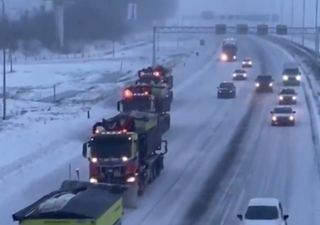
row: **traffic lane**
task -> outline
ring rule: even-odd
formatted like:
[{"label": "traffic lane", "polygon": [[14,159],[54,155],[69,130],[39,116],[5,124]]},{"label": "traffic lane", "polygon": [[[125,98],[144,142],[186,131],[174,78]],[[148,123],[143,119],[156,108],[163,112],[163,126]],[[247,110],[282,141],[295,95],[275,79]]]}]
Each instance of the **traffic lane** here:
[{"label": "traffic lane", "polygon": [[[224,194],[230,197],[226,202],[228,202],[224,209],[226,210],[218,220],[223,224],[238,224],[234,216],[239,212],[244,210],[250,198],[260,196],[265,197],[269,196],[277,197],[283,201],[286,211],[293,215],[290,219],[290,224],[299,224],[304,223],[315,224],[319,219],[314,210],[319,208],[317,202],[319,194],[317,188],[319,187],[318,180],[318,176],[314,159],[314,154],[310,122],[308,109],[305,103],[302,90],[299,87],[300,101],[296,107],[297,111],[297,123],[296,127],[271,127],[269,111],[273,106],[276,97],[267,99],[263,112],[255,113],[255,117],[248,130],[246,140],[242,145],[244,148],[248,149],[239,162],[240,166],[237,173],[231,174],[237,178],[233,179],[232,190]],[[287,60],[291,60],[287,58],[283,56]]]},{"label": "traffic lane", "polygon": [[[173,224],[179,221],[193,197],[197,195],[199,191],[199,184],[203,183],[206,176],[214,163],[218,161],[224,145],[225,145],[233,132],[233,127],[237,125],[246,110],[246,105],[250,100],[249,96],[244,96],[253,86],[248,82],[244,82],[239,86],[238,91],[239,95],[244,97],[223,100],[216,97],[216,86],[222,81],[231,79],[233,70],[239,66],[238,63],[222,64],[218,61],[210,60],[207,66],[202,67],[197,74],[194,74],[194,79],[185,83],[182,90],[179,88],[175,95],[174,108],[172,115],[172,129],[167,136],[170,144],[170,150],[165,162],[166,166],[164,173],[156,182],[161,188],[156,185],[151,186],[139,204],[139,209],[125,215],[125,221],[129,221],[133,224]],[[166,221],[162,220],[165,213]],[[227,128],[221,131],[221,127]],[[210,142],[214,139],[214,143]]]},{"label": "traffic lane", "polygon": [[[229,171],[223,179],[222,181],[217,181],[220,186],[218,193],[213,199],[209,208],[198,224],[208,224],[208,221],[216,220],[212,223],[220,223],[227,218],[226,211],[232,210],[236,204],[241,204],[231,200],[225,200],[228,198],[235,198],[231,193],[234,188],[233,184],[237,178],[238,174],[242,170],[241,165],[244,164],[240,162],[246,159],[244,158],[250,158],[250,153],[248,157],[246,153],[248,149],[243,147],[243,140],[238,140],[234,143],[230,143],[230,146],[226,147],[225,151],[238,151],[238,155],[234,159],[234,164],[230,165]],[[260,65],[261,73],[273,74],[277,81],[280,82],[281,78],[280,73],[282,65],[278,63],[274,63],[269,59],[273,59],[279,55],[278,51],[272,54],[267,50],[270,46],[265,47],[255,39],[249,38],[251,39],[247,39],[248,45],[257,56],[258,61],[257,64]],[[250,124],[257,116],[259,117],[269,111],[275,101],[274,95],[270,94],[255,94],[254,89],[252,89],[247,95],[254,95],[253,103],[254,107],[250,115]],[[242,132],[247,134],[249,125],[246,124]],[[250,133],[251,136],[259,135],[259,131]],[[257,126],[257,119],[253,125]],[[221,201],[221,204],[216,203]]]}]

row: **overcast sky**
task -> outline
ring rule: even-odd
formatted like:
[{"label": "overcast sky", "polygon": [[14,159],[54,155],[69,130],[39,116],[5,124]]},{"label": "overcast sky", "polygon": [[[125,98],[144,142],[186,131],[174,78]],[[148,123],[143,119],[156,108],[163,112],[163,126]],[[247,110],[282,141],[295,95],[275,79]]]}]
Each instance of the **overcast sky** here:
[{"label": "overcast sky", "polygon": [[[294,23],[296,26],[301,25],[302,17],[302,10],[303,0],[180,0],[180,7],[179,14],[187,13],[188,14],[202,11],[204,9],[209,9],[213,10],[217,14],[222,14],[226,13],[235,14],[265,13],[275,13],[284,14],[283,18],[285,23],[291,23],[291,3],[294,2]],[[314,25],[315,11],[315,4],[316,0],[305,0],[306,4],[306,23],[309,25]]]}]

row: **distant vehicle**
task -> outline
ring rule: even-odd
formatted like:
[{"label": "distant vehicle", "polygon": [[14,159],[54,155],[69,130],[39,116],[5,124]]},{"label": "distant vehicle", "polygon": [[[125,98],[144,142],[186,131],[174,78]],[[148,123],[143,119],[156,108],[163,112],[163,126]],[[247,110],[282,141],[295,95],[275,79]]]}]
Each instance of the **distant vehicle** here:
[{"label": "distant vehicle", "polygon": [[246,80],[247,78],[247,72],[243,69],[236,69],[233,73],[233,80]]},{"label": "distant vehicle", "polygon": [[260,75],[258,76],[257,77],[255,81],[256,91],[257,92],[273,92],[273,83],[274,81],[271,75]]},{"label": "distant vehicle", "polygon": [[219,98],[235,98],[236,96],[236,89],[235,85],[231,82],[222,82],[217,89],[218,89],[217,96]]},{"label": "distant vehicle", "polygon": [[290,88],[285,88],[281,90],[278,97],[279,99],[279,105],[292,105],[297,103],[297,94],[295,90],[296,89]]},{"label": "distant vehicle", "polygon": [[283,85],[300,85],[301,81],[302,78],[300,69],[298,64],[294,62],[289,62],[284,64],[283,72],[282,73]]},{"label": "distant vehicle", "polygon": [[295,116],[296,112],[290,107],[285,107],[281,106],[283,107],[276,107],[270,112],[271,114],[271,125],[274,126],[278,125],[281,126],[289,125],[290,126],[294,126],[295,124]]},{"label": "distant vehicle", "polygon": [[273,198],[256,198],[250,200],[246,211],[244,216],[240,214],[236,216],[242,221],[244,225],[287,225],[287,220],[289,216],[284,214],[281,202],[277,199]]},{"label": "distant vehicle", "polygon": [[253,63],[251,59],[249,58],[244,58],[242,61],[242,68],[251,68],[253,65]]},{"label": "distant vehicle", "polygon": [[233,38],[228,38],[224,40],[222,46],[222,52],[220,57],[221,61],[227,62],[236,61],[237,57],[237,52],[238,50],[237,45],[237,41]]}]

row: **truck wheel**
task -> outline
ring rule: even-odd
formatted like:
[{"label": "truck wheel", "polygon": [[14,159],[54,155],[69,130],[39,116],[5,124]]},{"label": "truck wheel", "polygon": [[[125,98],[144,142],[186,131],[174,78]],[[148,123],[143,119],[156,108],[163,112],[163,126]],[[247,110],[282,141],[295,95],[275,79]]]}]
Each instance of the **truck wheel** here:
[{"label": "truck wheel", "polygon": [[139,189],[137,184],[130,186],[124,193],[123,198],[124,206],[128,208],[134,208],[134,209],[138,207],[138,189]]}]

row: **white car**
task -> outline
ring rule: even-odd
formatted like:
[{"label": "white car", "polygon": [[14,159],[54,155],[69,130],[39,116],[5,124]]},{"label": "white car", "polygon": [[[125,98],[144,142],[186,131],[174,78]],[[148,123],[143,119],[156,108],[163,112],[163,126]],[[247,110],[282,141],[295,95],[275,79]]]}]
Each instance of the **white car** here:
[{"label": "white car", "polygon": [[283,209],[281,203],[278,199],[272,198],[254,198],[249,201],[248,207],[245,213],[245,215],[237,215],[241,222],[242,221],[244,225],[287,225],[287,220],[290,216],[283,214]]},{"label": "white car", "polygon": [[242,67],[245,68],[250,68],[254,65],[253,64],[252,60],[248,58],[244,58],[242,61]]},{"label": "white car", "polygon": [[246,70],[242,69],[236,69],[233,73],[233,80],[246,80],[247,78],[247,74]]}]

